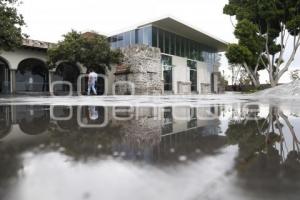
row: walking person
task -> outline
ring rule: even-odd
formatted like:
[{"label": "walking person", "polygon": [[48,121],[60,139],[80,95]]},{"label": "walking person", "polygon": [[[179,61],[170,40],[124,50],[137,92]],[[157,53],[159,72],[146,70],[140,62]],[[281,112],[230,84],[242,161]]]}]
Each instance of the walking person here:
[{"label": "walking person", "polygon": [[98,76],[94,71],[95,70],[91,69],[89,74],[88,77],[88,95],[90,95],[90,94],[91,89],[96,96],[97,94],[97,90],[96,92],[95,86]]}]

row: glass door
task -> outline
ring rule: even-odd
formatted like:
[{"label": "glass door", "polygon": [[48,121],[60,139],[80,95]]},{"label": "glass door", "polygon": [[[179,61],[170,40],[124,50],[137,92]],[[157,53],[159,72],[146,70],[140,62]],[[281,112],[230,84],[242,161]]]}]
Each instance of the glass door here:
[{"label": "glass door", "polygon": [[163,71],[164,87],[164,91],[172,91],[173,87],[172,82],[173,79],[172,74],[172,58],[171,56],[163,55],[162,56],[162,63]]},{"label": "glass door", "polygon": [[191,88],[191,92],[197,92],[197,65],[196,61],[189,60],[188,59],[187,64],[190,69],[190,76]]}]

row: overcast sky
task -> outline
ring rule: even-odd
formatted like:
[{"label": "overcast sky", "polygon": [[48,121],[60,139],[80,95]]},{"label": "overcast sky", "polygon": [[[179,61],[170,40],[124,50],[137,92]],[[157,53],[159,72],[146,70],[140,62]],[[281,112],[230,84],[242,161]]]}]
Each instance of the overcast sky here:
[{"label": "overcast sky", "polygon": [[[94,30],[105,35],[110,35],[149,21],[163,17],[170,16],[196,28],[210,34],[229,42],[234,42],[233,28],[228,16],[222,14],[223,7],[229,0],[186,0],[184,1],[168,0],[85,0],[22,0],[23,4],[19,8],[20,13],[23,15],[27,25],[24,31],[33,39],[52,42],[56,42],[62,39],[62,35],[73,29],[80,31]],[[300,66],[300,59],[299,55],[293,66]],[[223,65],[222,69],[227,69],[227,64],[226,59],[222,60]],[[286,82],[289,78],[284,78]]]}]

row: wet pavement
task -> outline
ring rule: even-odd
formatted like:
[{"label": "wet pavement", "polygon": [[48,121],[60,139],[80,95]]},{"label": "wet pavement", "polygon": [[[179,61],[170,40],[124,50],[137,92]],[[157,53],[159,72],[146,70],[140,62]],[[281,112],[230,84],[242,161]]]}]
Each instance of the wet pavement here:
[{"label": "wet pavement", "polygon": [[86,102],[84,98],[75,97],[69,101],[58,97],[56,101],[46,97],[42,99],[18,98],[0,98],[0,200],[25,200],[40,199],[44,200],[119,199],[170,199],[174,200],[221,199],[299,199],[300,191],[300,110],[296,101],[279,103],[254,101],[244,96],[230,100],[225,98],[221,101],[216,100],[214,95],[201,100],[189,97],[183,98],[140,99],[131,97],[127,100],[108,97],[101,100],[95,98]]}]

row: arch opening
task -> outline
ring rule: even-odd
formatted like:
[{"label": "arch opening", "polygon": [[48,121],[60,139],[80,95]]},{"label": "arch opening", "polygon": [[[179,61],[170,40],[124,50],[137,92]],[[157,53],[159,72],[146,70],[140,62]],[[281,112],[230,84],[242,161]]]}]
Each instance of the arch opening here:
[{"label": "arch opening", "polygon": [[[80,74],[80,71],[77,65],[65,62],[61,63],[60,63],[56,69],[55,73],[53,75],[53,81],[65,81],[71,83],[72,87],[72,91],[77,91],[77,81]],[[70,91],[70,86],[66,84],[62,84],[55,86],[54,91],[55,92],[66,92]]]},{"label": "arch opening", "polygon": [[18,122],[20,128],[25,134],[32,135],[38,135],[44,132],[48,129],[50,121],[50,119],[49,106],[18,106],[16,110],[17,114],[17,124]]},{"label": "arch opening", "polygon": [[10,92],[10,71],[8,63],[6,61],[0,57],[0,94],[9,94]]},{"label": "arch opening", "polygon": [[45,92],[49,91],[49,81],[48,70],[45,63],[41,60],[35,59],[29,58],[31,59],[26,59],[20,62],[19,66],[18,64],[18,69],[16,73],[16,92]]}]

